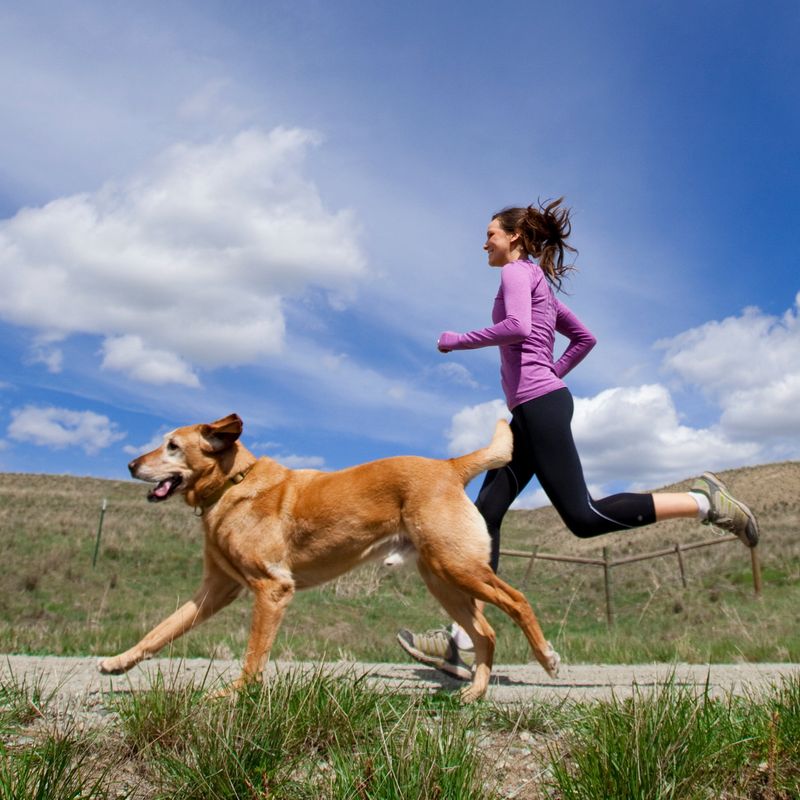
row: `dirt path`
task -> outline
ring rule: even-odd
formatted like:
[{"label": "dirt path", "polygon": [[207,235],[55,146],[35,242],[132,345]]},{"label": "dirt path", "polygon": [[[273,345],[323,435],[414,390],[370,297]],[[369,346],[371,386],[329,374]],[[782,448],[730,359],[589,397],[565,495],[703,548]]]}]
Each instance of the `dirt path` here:
[{"label": "dirt path", "polygon": [[[563,665],[559,679],[551,680],[536,664],[495,666],[487,699],[494,702],[511,703],[535,699],[548,700],[570,699],[585,700],[629,696],[635,686],[647,690],[673,679],[679,684],[702,689],[707,682],[713,694],[740,693],[769,687],[783,676],[800,672],[800,664],[775,664],[691,665],[684,664],[614,665]],[[0,679],[7,680],[10,672],[18,682],[42,682],[43,688],[55,690],[60,701],[75,701],[90,707],[102,703],[102,694],[110,690],[121,691],[149,686],[157,670],[177,681],[193,680],[210,683],[235,677],[239,670],[239,661],[196,659],[183,660],[160,658],[145,662],[126,675],[117,677],[103,676],[97,672],[95,658],[12,655],[0,657]],[[455,689],[461,684],[429,668],[416,664],[377,664],[339,662],[326,665],[325,670],[367,676],[367,680],[396,691],[434,691],[438,689]],[[267,673],[272,675],[277,670],[311,671],[317,667],[312,663],[275,662],[269,665]]]}]

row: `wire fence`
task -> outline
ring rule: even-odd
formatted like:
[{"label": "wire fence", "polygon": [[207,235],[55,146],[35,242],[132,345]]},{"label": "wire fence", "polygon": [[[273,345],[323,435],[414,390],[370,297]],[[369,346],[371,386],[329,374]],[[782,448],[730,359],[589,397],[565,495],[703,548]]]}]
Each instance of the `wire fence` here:
[{"label": "wire fence", "polygon": [[[688,585],[683,554],[689,551],[739,541],[735,534],[698,542],[685,544],[677,543],[670,547],[655,551],[614,559],[610,557],[609,547],[603,547],[603,559],[563,555],[540,552],[537,548],[530,552],[511,549],[500,549],[500,555],[528,559],[529,562],[522,581],[522,589],[526,586],[536,559],[540,560],[599,567],[603,569],[605,595],[606,615],[608,624],[613,625],[615,620],[614,587],[611,574],[612,569],[643,561],[672,556],[676,558],[682,584],[685,589]],[[755,595],[760,596],[762,589],[760,559],[757,546],[749,549],[754,589]],[[91,566],[96,566],[107,505],[107,500],[103,498],[100,510],[99,522]]]},{"label": "wire fence", "polygon": [[[599,567],[603,569],[605,594],[606,616],[609,625],[613,625],[615,620],[614,593],[614,585],[612,579],[612,569],[642,561],[673,556],[676,558],[681,580],[684,588],[688,587],[683,553],[688,551],[739,541],[738,536],[730,535],[688,544],[677,543],[670,547],[655,551],[614,559],[610,557],[609,547],[603,547],[603,559],[563,555],[540,552],[537,548],[530,552],[510,549],[500,549],[500,555],[530,559],[523,580],[523,586],[526,585],[536,560],[541,560]],[[749,549],[754,590],[758,597],[762,590],[760,559],[757,546]]]}]

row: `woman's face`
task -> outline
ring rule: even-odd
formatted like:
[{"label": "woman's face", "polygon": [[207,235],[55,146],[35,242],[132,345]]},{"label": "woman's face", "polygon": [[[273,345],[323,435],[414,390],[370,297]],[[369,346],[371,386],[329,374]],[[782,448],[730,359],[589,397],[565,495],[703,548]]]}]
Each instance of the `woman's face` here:
[{"label": "woman's face", "polygon": [[490,223],[487,229],[487,237],[483,248],[488,254],[488,265],[495,267],[501,267],[508,263],[521,257],[521,249],[518,243],[520,238],[519,233],[508,234],[501,226],[498,220],[494,219]]}]

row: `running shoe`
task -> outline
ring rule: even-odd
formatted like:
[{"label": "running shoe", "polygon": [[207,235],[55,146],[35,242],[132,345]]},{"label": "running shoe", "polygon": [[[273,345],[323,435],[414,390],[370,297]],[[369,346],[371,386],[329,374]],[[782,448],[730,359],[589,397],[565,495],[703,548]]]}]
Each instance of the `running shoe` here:
[{"label": "running shoe", "polygon": [[413,658],[419,662],[437,669],[460,680],[467,681],[472,680],[472,672],[474,664],[474,650],[458,648],[450,632],[441,628],[418,634],[402,629],[398,632],[397,639],[401,647]]},{"label": "running shoe", "polygon": [[735,534],[748,547],[755,547],[759,540],[759,532],[757,520],[749,508],[744,504],[733,497],[723,482],[712,473],[704,472],[702,476],[693,482],[690,491],[704,494],[708,497],[710,509],[703,524],[712,525]]}]

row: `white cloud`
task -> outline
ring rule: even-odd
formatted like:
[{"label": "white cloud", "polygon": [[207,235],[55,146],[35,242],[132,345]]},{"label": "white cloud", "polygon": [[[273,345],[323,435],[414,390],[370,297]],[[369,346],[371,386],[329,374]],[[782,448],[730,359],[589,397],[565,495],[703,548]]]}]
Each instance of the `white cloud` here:
[{"label": "white cloud", "polygon": [[278,448],[280,448],[280,443],[271,441],[254,441],[245,445],[253,452],[270,452],[274,451]]},{"label": "white cloud", "polygon": [[478,388],[479,384],[474,378],[469,370],[461,364],[456,362],[451,362],[443,364],[439,364],[432,370],[437,377],[453,384],[470,388]]},{"label": "white cloud", "polygon": [[764,314],[756,308],[748,308],[739,316],[710,322],[657,344],[666,351],[663,365],[686,382],[700,387],[721,409],[720,428],[733,439],[750,439],[754,438],[782,440],[777,446],[795,457],[800,453],[800,415],[797,411],[800,406],[800,321],[798,317],[799,293],[792,308],[780,318]]},{"label": "white cloud", "polygon": [[448,451],[453,456],[461,455],[486,446],[491,440],[496,423],[499,418],[509,419],[510,415],[504,402],[500,400],[494,400],[462,409],[453,416],[450,429],[447,431]]},{"label": "white cloud", "polygon": [[279,367],[281,377],[289,381],[293,390],[325,401],[329,405],[334,403],[362,409],[375,408],[386,410],[401,410],[410,414],[429,417],[432,408],[439,408],[444,401],[441,396],[419,386],[414,375],[406,377],[380,371],[370,366],[362,364],[357,358],[341,352],[333,352],[309,338],[291,337],[287,349],[291,351],[291,359],[283,359],[279,364],[269,360],[265,361],[266,368]]},{"label": "white cloud", "polygon": [[194,384],[190,364],[208,367],[255,362],[266,355],[282,352],[285,327],[281,301],[314,285],[330,292],[332,301],[340,305],[350,283],[363,274],[364,265],[353,215],[348,211],[330,212],[325,208],[315,185],[303,175],[303,158],[318,138],[308,131],[279,128],[267,133],[252,129],[208,144],[174,145],[144,171],[124,182],[108,184],[95,192],[57,199],[40,208],[24,209],[0,224],[0,268],[4,275],[4,290],[0,297],[0,317],[8,322],[65,335],[82,332],[106,337],[106,367],[125,370],[140,380]]},{"label": "white cloud", "polygon": [[774,379],[764,386],[736,391],[724,399],[724,409],[720,422],[722,428],[739,437],[757,437],[781,440],[787,446],[786,457],[797,458],[800,454],[800,371]]},{"label": "white cloud", "polygon": [[523,491],[512,504],[512,509],[533,509],[547,506],[551,504],[549,499],[543,490],[539,487],[531,491]]},{"label": "white cloud", "polygon": [[26,363],[31,364],[43,364],[51,374],[57,374],[62,371],[63,361],[63,351],[54,345],[61,342],[64,338],[63,334],[50,332],[46,332],[34,337]]},{"label": "white cloud", "polygon": [[279,454],[269,456],[284,466],[291,469],[324,469],[325,465],[325,461],[323,457],[317,456],[308,456],[289,454]]},{"label": "white cloud", "polygon": [[138,446],[134,445],[125,445],[122,449],[127,454],[135,457],[152,451],[161,446],[163,442],[166,429],[160,429],[149,441],[144,444]]},{"label": "white cloud", "polygon": [[57,374],[61,372],[63,367],[63,352],[58,348],[49,348],[45,349],[37,349],[32,356],[31,363],[40,363],[44,365],[51,374]]},{"label": "white cloud", "polygon": [[107,338],[103,344],[103,357],[102,368],[120,371],[139,381],[159,385],[170,383],[177,383],[198,388],[200,382],[187,363],[178,356],[167,351],[148,349],[140,337],[133,335]]},{"label": "white cloud", "polygon": [[63,351],[59,348],[48,346],[43,346],[34,344],[31,349],[29,356],[24,362],[28,364],[43,364],[51,374],[58,374],[62,371],[63,365]]},{"label": "white cloud", "polygon": [[271,441],[257,441],[249,444],[248,447],[257,455],[264,455],[291,469],[325,469],[325,460],[322,456],[289,454],[284,452],[280,443]]},{"label": "white cloud", "polygon": [[[608,389],[591,398],[576,398],[572,429],[587,481],[597,496],[604,494],[602,486],[612,483],[622,483],[633,488],[650,488],[687,477],[707,469],[732,467],[757,460],[762,451],[758,443],[732,440],[717,426],[708,428],[692,428],[681,423],[669,391],[663,386],[656,384],[636,387]],[[489,439],[496,419],[504,414],[505,406],[500,399],[463,409],[454,415],[448,436],[450,453],[455,455],[482,447]],[[543,503],[543,497],[534,492],[520,497],[517,507],[535,507]]]},{"label": "white cloud", "polygon": [[[532,490],[524,491],[512,504],[511,509],[534,509],[551,505],[549,498],[540,486]],[[608,493],[601,487],[590,483],[587,487],[591,496],[598,498]]]},{"label": "white cloud", "polygon": [[752,461],[761,452],[757,443],[731,441],[719,427],[693,428],[681,423],[669,391],[662,385],[652,384],[637,387],[608,389],[588,399],[576,398],[572,428],[587,480],[601,484],[616,481],[627,482],[635,486],[652,486],[687,477],[703,470],[736,466]]},{"label": "white cloud", "polygon": [[[778,318],[749,307],[740,316],[712,321],[656,345],[665,351],[664,366],[689,384],[699,387],[721,412],[717,422],[704,428],[684,424],[668,388],[659,383],[611,388],[587,398],[576,398],[572,428],[586,478],[600,496],[604,485],[622,484],[634,489],[657,486],[687,477],[707,469],[723,469],[747,464],[800,456],[800,321],[800,293],[794,307]],[[463,409],[455,415],[448,435],[450,452],[455,454],[480,446],[490,434],[492,422],[503,406],[499,400]],[[536,507],[544,498],[533,491],[517,500],[517,507]]]},{"label": "white cloud", "polygon": [[284,466],[291,469],[325,469],[325,460],[322,456],[289,454],[274,449],[275,443],[268,443],[263,446],[256,444],[252,446],[256,453],[260,452]]},{"label": "white cloud", "polygon": [[119,432],[116,425],[105,416],[89,411],[76,411],[53,407],[39,407],[29,405],[11,412],[12,421],[8,428],[8,436],[15,441],[60,449],[68,447],[81,447],[88,455],[93,455],[117,441],[124,438],[126,434]]}]

